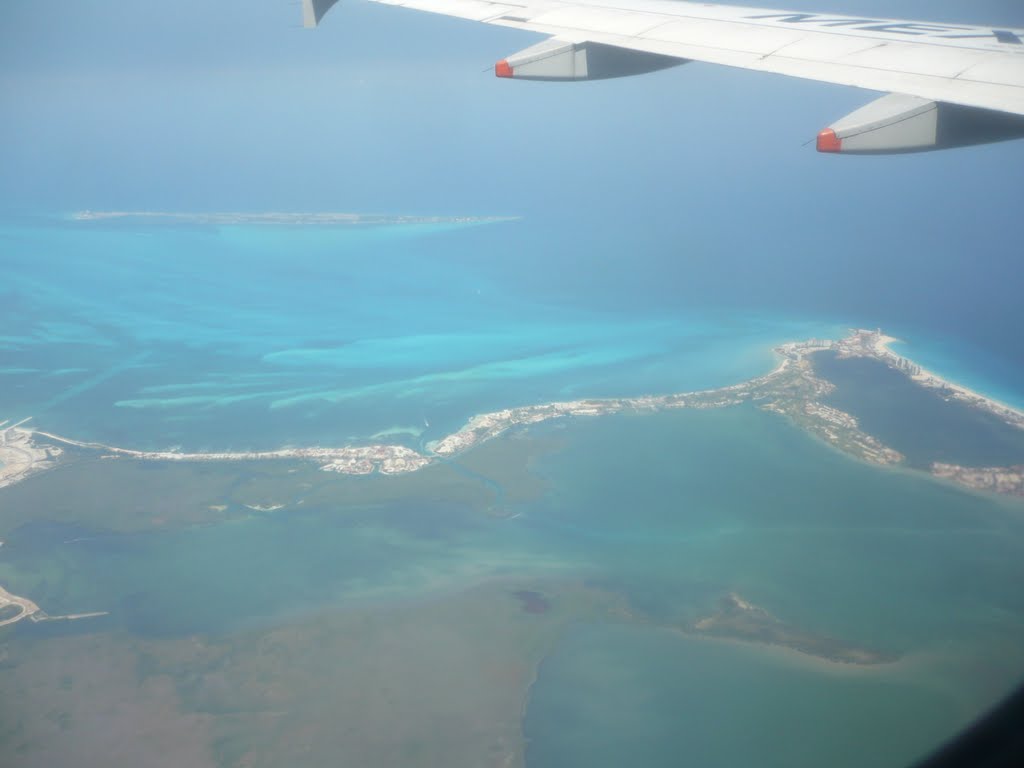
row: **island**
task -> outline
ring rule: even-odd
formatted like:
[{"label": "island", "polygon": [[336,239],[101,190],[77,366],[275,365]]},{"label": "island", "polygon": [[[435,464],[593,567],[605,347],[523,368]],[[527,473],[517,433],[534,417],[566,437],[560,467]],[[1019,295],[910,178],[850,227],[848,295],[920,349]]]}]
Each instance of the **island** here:
[{"label": "island", "polygon": [[937,477],[947,479],[968,488],[1008,495],[1024,496],[1024,465],[1015,465],[1004,467],[967,467],[939,462],[931,464],[931,473]]},{"label": "island", "polygon": [[730,593],[720,600],[718,611],[695,622],[684,630],[689,633],[723,639],[736,640],[744,642],[778,646],[834,663],[861,665],[874,665],[893,662],[899,658],[895,655],[852,646],[830,637],[813,633],[782,621],[762,608],[747,601],[735,593]]},{"label": "island", "polygon": [[72,213],[69,218],[77,223],[142,220],[149,223],[162,222],[167,224],[221,226],[262,224],[267,225],[288,225],[373,226],[429,224],[484,224],[518,220],[520,217],[506,216],[455,217],[398,215],[344,212],[207,212],[123,211],[97,211],[86,210]]},{"label": "island", "polygon": [[26,420],[6,429],[0,424],[0,459],[5,462],[6,473],[0,476],[0,487],[11,484],[32,474],[53,467],[61,452],[60,447],[50,447],[31,438],[36,437],[68,446],[99,452],[102,458],[128,458],[147,461],[204,462],[220,462],[295,459],[317,462],[322,470],[350,474],[397,474],[415,471],[430,463],[431,459],[405,446],[383,444],[334,448],[313,447],[305,448],[286,448],[270,451],[213,452],[191,453],[176,450],[158,451],[142,451],[77,440],[42,431],[33,431],[23,427]]}]

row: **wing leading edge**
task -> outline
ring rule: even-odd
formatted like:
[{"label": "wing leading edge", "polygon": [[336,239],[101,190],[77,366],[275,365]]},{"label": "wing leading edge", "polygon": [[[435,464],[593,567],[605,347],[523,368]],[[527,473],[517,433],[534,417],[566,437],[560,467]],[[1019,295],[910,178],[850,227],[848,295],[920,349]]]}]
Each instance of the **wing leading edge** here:
[{"label": "wing leading edge", "polygon": [[[462,0],[370,0],[382,3],[546,34],[550,39],[498,61],[494,71],[499,77],[534,80],[590,80],[639,74],[694,60],[881,91],[887,95],[831,125],[818,135],[818,151],[857,154],[900,153],[956,147],[1024,137],[1024,29],[944,24],[709,5],[666,0]],[[305,26],[316,26],[337,0],[303,0]]]}]

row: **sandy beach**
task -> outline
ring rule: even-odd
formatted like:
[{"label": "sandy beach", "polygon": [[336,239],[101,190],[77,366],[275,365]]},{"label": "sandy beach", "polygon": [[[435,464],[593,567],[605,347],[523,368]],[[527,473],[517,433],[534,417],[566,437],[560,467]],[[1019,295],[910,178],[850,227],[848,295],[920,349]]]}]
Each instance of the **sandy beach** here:
[{"label": "sandy beach", "polygon": [[62,454],[61,448],[36,444],[32,439],[34,432],[30,427],[23,426],[29,419],[24,419],[13,425],[8,425],[8,422],[0,422],[0,488],[17,483],[33,474],[56,466]]},{"label": "sandy beach", "polygon": [[979,407],[983,407],[1007,419],[1009,423],[1024,428],[1024,411],[949,380],[930,370],[924,368],[914,361],[899,354],[890,348],[892,343],[905,343],[900,339],[883,334],[876,334],[872,349],[877,357],[888,362],[913,366],[916,372],[908,374],[913,381],[930,388],[948,390],[958,399]]},{"label": "sandy beach", "polygon": [[0,587],[0,609],[10,605],[16,605],[21,607],[21,612],[13,616],[6,619],[0,620],[0,626],[3,626],[15,623],[21,620],[32,616],[40,611],[39,606],[30,600],[13,594]]},{"label": "sandy beach", "polygon": [[[719,408],[754,399],[766,402],[762,407],[795,417],[778,403],[793,399],[791,384],[803,387],[797,423],[852,455],[883,464],[899,463],[903,457],[859,431],[853,418],[813,401],[831,384],[815,378],[808,368],[808,355],[829,349],[844,357],[870,357],[892,366],[920,385],[940,392],[943,396],[992,413],[1013,426],[1024,429],[1024,412],[946,379],[891,350],[891,345],[899,339],[873,330],[856,329],[838,341],[814,339],[784,343],[774,350],[780,359],[770,372],[742,382],[710,390],[623,398],[597,398],[539,404],[473,415],[458,431],[428,443],[423,453],[401,445],[386,443],[333,447],[291,447],[268,451],[234,451],[191,453],[174,450],[142,451],[91,442],[80,441],[28,427],[0,425],[0,488],[57,464],[62,448],[33,442],[35,435],[64,445],[104,452],[103,458],[123,457],[144,460],[177,462],[208,461],[299,460],[316,462],[323,471],[355,475],[411,473],[474,447],[509,431],[554,419],[606,415],[625,411],[644,412],[678,408]],[[400,427],[378,433],[375,437],[414,431]]]}]

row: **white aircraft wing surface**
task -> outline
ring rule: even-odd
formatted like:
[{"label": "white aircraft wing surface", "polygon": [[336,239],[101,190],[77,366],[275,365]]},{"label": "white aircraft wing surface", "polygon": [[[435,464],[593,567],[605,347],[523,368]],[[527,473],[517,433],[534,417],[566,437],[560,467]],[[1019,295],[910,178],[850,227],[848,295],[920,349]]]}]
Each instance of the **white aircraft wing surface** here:
[{"label": "white aircraft wing surface", "polygon": [[[533,80],[586,80],[639,74],[695,60],[863,88],[888,94],[819,133],[818,147],[820,151],[862,154],[919,151],[969,145],[1024,136],[1024,29],[879,19],[658,0],[370,0],[378,2],[546,34],[550,39],[500,60],[494,68],[497,76]],[[306,26],[315,26],[336,0],[303,0]]]}]

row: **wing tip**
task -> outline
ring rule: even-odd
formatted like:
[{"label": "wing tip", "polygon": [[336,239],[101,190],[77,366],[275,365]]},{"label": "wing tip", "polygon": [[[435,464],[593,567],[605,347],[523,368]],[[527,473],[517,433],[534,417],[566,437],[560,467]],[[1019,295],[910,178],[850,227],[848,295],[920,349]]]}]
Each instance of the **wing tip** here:
[{"label": "wing tip", "polygon": [[816,148],[819,153],[838,153],[842,152],[842,141],[837,135],[834,130],[830,128],[826,128],[817,134]]}]

